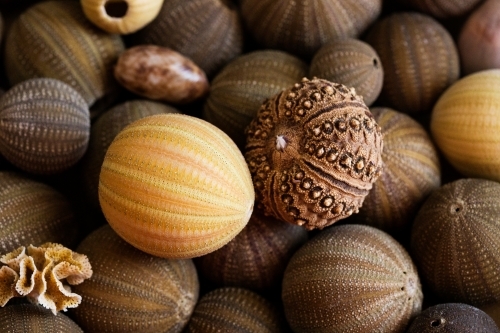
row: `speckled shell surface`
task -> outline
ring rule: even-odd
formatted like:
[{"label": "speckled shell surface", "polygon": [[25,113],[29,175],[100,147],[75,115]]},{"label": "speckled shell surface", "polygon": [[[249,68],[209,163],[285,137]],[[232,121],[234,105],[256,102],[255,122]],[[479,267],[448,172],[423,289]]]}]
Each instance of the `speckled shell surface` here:
[{"label": "speckled shell surface", "polygon": [[83,13],[80,3],[76,1],[45,1],[33,5],[18,17],[9,30],[5,42],[5,66],[9,82],[13,85],[35,77],[49,77],[61,80],[71,86],[80,93],[89,106],[114,88],[112,66],[124,48],[121,38],[117,35],[111,35],[100,30],[87,20]]},{"label": "speckled shell surface", "polygon": [[172,260],[160,258],[149,255],[134,248],[117,236],[109,226],[105,225],[93,232],[78,246],[77,251],[86,254],[93,266],[93,275],[91,279],[74,287],[74,291],[82,295],[83,299],[79,307],[71,310],[74,320],[88,333],[96,332],[173,333],[181,333],[193,311],[198,298],[199,286],[196,270],[191,260]]},{"label": "speckled shell surface", "polygon": [[308,229],[323,228],[358,211],[362,203],[382,169],[382,136],[379,127],[361,98],[345,86],[324,80],[305,80],[267,100],[258,111],[256,116],[247,129],[247,140],[245,156],[251,172],[256,194],[256,206],[267,215],[274,216],[278,219],[303,226]]},{"label": "speckled shell surface", "polygon": [[81,95],[70,86],[61,81],[47,78],[37,78],[21,82],[10,89],[0,98],[0,151],[5,158],[18,167],[31,173],[42,174],[52,174],[59,173],[73,166],[84,154],[87,148],[90,134],[90,116],[88,107]]},{"label": "speckled shell surface", "polygon": [[433,108],[430,125],[430,129],[437,146],[448,160],[459,172],[467,177],[477,177],[500,181],[500,69],[493,69],[472,74],[461,79],[443,93]]},{"label": "speckled shell surface", "polygon": [[493,320],[485,313],[477,308],[466,304],[456,303],[447,303],[433,306],[425,310],[414,319],[407,333],[454,333],[458,332],[463,333],[500,333],[500,331]]},{"label": "speckled shell surface", "polygon": [[211,83],[210,93],[205,103],[203,116],[206,120],[220,128],[232,138],[239,147],[244,148],[246,139],[244,131],[256,114],[263,101],[301,80],[307,73],[307,64],[298,58],[282,51],[269,50],[255,51],[238,57],[232,61],[220,71]]},{"label": "speckled shell surface", "polygon": [[271,305],[267,300],[255,293],[242,288],[220,288],[212,291],[201,297],[197,305],[185,332],[186,333],[214,333],[219,332],[258,333],[285,333],[282,319],[276,308]]},{"label": "speckled shell surface", "polygon": [[282,290],[282,297],[286,318],[295,333],[343,333],[347,332],[368,333],[376,332],[385,333],[404,333],[411,318],[420,312],[423,297],[417,272],[410,257],[403,247],[390,236],[381,230],[361,225],[341,225],[326,229],[309,241],[294,254],[285,271]]},{"label": "speckled shell surface", "polygon": [[15,333],[24,333],[28,332],[33,333],[83,333],[83,330],[72,320],[67,316],[61,313],[54,315],[48,310],[33,304],[17,304],[0,309],[0,329],[2,332]]},{"label": "speckled shell surface", "polygon": [[194,117],[176,114],[166,114],[147,117],[134,122],[117,135],[107,151],[100,175],[99,198],[104,215],[115,231],[129,243],[145,252],[162,257],[177,258],[190,258],[203,255],[222,247],[240,232],[250,219],[254,203],[254,192],[248,167],[240,151],[225,133],[209,123]]},{"label": "speckled shell surface", "polygon": [[484,0],[408,0],[400,0],[399,2],[407,4],[416,9],[441,19],[460,16],[464,15],[471,11],[474,7]]},{"label": "speckled shell surface", "polygon": [[0,255],[16,249],[21,246],[27,246],[31,244],[38,246],[46,242],[60,243],[70,247],[76,246],[78,228],[76,224],[76,220],[69,201],[54,189],[42,183],[27,178],[17,173],[1,171],[0,176]]},{"label": "speckled shell surface", "polygon": [[372,189],[365,199],[359,213],[355,217],[357,221],[382,229],[395,237],[409,235],[411,226],[416,212],[426,197],[434,190],[441,186],[441,170],[437,151],[428,134],[420,124],[407,115],[388,108],[372,108],[371,111],[376,121],[382,129],[382,134],[384,138],[384,148],[382,153],[383,167],[383,172],[374,184]]},{"label": "speckled shell surface", "polygon": [[427,282],[432,291],[444,301],[451,302],[462,302],[476,306],[500,301],[500,229],[500,183],[488,180],[465,178],[446,184],[431,194],[419,211],[414,222],[411,237],[411,248],[413,256],[423,280]]},{"label": "speckled shell surface", "polygon": [[450,34],[439,22],[427,15],[414,12],[397,12],[375,23],[369,30],[366,40],[377,52],[381,60],[384,71],[384,84],[380,96],[380,101],[384,106],[391,107],[401,112],[412,114],[425,113],[430,113],[435,102],[445,89],[459,78],[459,58],[456,46]]},{"label": "speckled shell surface", "polygon": [[375,50],[369,44],[356,39],[346,38],[341,40],[337,40],[322,46],[315,54],[311,62],[308,76],[320,78],[355,88],[357,94],[363,97],[365,103],[368,107],[376,100],[381,91],[383,83],[384,73],[381,62]]},{"label": "speckled shell surface", "polygon": [[257,41],[267,48],[284,50],[293,54],[310,58],[322,45],[340,37],[357,37],[372,23],[377,19],[382,9],[382,0],[241,0],[241,11],[243,19],[247,27]]},{"label": "speckled shell surface", "polygon": [[279,288],[285,268],[291,256],[307,239],[307,230],[278,220],[272,217],[266,217],[254,211],[247,225],[235,238],[222,248],[199,258],[195,262],[201,275],[219,286],[232,286],[246,288],[259,292],[269,292],[273,288]]},{"label": "speckled shell surface", "polygon": [[227,63],[242,52],[243,46],[243,33],[239,15],[234,5],[230,1],[218,0],[169,0],[164,2],[158,17],[137,34],[137,44],[153,44],[170,48],[189,58],[201,68],[210,78]]}]

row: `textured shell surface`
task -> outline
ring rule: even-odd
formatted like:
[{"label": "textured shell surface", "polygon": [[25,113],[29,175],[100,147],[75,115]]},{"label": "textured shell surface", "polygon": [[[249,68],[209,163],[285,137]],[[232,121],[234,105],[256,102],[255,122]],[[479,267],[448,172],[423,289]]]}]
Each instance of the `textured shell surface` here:
[{"label": "textured shell surface", "polygon": [[5,66],[8,79],[12,86],[25,80],[37,77],[49,77],[58,79],[68,84],[81,94],[89,106],[115,88],[112,67],[118,56],[125,48],[120,36],[108,34],[96,27],[84,16],[80,3],[76,1],[43,1],[30,7],[16,19],[8,31],[5,43]]},{"label": "textured shell surface", "polygon": [[235,6],[228,1],[220,0],[169,0],[164,2],[159,14],[154,20],[138,33],[137,44],[153,44],[170,48],[189,58],[201,68],[209,77],[213,77],[224,65],[243,51],[243,31],[238,12]]},{"label": "textured shell surface", "polygon": [[191,116],[176,114],[151,116],[135,121],[116,136],[107,151],[100,175],[99,198],[104,215],[115,231],[132,245],[150,254],[172,258],[191,258],[209,253],[225,245],[241,231],[251,217],[255,196],[251,178],[246,162],[234,142],[222,131],[206,121]]},{"label": "textured shell surface", "polygon": [[366,332],[395,333],[404,332],[412,317],[420,312],[423,296],[416,268],[406,250],[388,234],[378,229],[368,226],[350,224],[331,227],[320,232],[317,236],[310,240],[294,254],[285,271],[282,290],[282,298],[286,317],[294,333],[325,333]]},{"label": "textured shell surface", "polygon": [[419,269],[422,279],[426,281],[432,291],[444,301],[449,302],[461,302],[476,306],[500,301],[500,229],[500,183],[483,179],[465,178],[446,184],[431,194],[419,211],[414,222],[411,237],[411,247],[413,258]]},{"label": "textured shell surface", "polygon": [[480,306],[478,308],[483,311],[487,314],[495,321],[496,325],[500,328],[500,302],[495,302],[497,303],[492,303]]},{"label": "textured shell surface", "polygon": [[316,77],[343,84],[349,87],[354,87],[358,95],[362,96],[366,105],[369,106],[376,100],[380,93],[383,85],[383,80],[384,74],[381,62],[376,52],[369,44],[357,39],[346,38],[323,45],[315,54],[311,62],[309,73],[309,77]]},{"label": "textured shell surface", "polygon": [[194,309],[198,299],[199,285],[196,268],[190,259],[173,260],[156,257],[147,254],[134,248],[121,239],[108,225],[104,225],[86,237],[78,247],[76,251],[86,254],[92,264],[93,270],[92,278],[73,288],[76,293],[82,295],[83,300],[79,307],[71,310],[74,320],[87,332],[91,332],[180,333],[185,326]]},{"label": "textured shell surface", "polygon": [[17,304],[0,309],[0,329],[2,332],[15,333],[24,333],[28,332],[33,333],[58,333],[62,332],[69,333],[82,333],[84,332],[74,321],[64,314],[58,313],[57,315],[53,315],[50,310],[45,309],[40,306],[32,304]]},{"label": "textured shell surface", "polygon": [[384,69],[384,82],[380,96],[380,101],[384,106],[391,107],[399,111],[412,114],[425,113],[430,113],[432,107],[444,90],[458,79],[460,70],[458,51],[450,33],[438,22],[430,16],[414,12],[396,12],[377,22],[370,29],[365,39],[378,53]]},{"label": "textured shell surface", "polygon": [[219,332],[258,333],[280,333],[285,332],[284,327],[284,319],[274,306],[265,299],[256,293],[242,288],[228,288],[214,289],[200,298],[185,332],[186,333],[214,333]]},{"label": "textured shell surface", "polygon": [[307,73],[307,64],[298,58],[282,51],[272,50],[259,50],[238,57],[225,66],[212,81],[210,93],[205,103],[203,116],[206,120],[220,128],[232,138],[239,147],[244,148],[246,139],[244,131],[255,116],[257,111],[264,100],[276,94],[301,80]]},{"label": "textured shell surface", "polygon": [[498,92],[500,88],[500,69],[491,69],[469,75],[459,80],[443,93],[433,108],[430,125],[430,129],[437,146],[447,159],[459,172],[467,177],[477,177],[500,181],[500,96]]},{"label": "textured shell surface", "polygon": [[322,45],[339,38],[346,37],[357,37],[378,18],[382,9],[382,0],[241,0],[241,11],[243,19],[247,27],[257,41],[267,48],[280,49],[301,56],[310,58]]},{"label": "textured shell surface", "polygon": [[70,86],[59,80],[47,78],[36,78],[21,82],[10,89],[0,98],[0,151],[5,158],[18,167],[31,173],[42,174],[52,174],[59,173],[76,164],[84,154],[87,148],[90,135],[90,115],[88,107],[81,95]]},{"label": "textured shell surface", "polygon": [[365,223],[383,230],[398,238],[409,235],[412,222],[418,209],[427,196],[441,185],[441,169],[437,151],[429,135],[420,124],[407,115],[388,108],[371,108],[375,120],[381,128],[384,139],[384,148],[382,153],[383,167],[383,172],[374,184],[372,189],[365,199],[359,213],[355,216],[356,221]]},{"label": "textured shell surface", "polygon": [[484,0],[408,0],[400,0],[400,2],[407,4],[418,10],[431,15],[437,18],[441,19],[460,16],[465,15],[468,13],[476,6]]},{"label": "textured shell surface", "polygon": [[113,34],[129,34],[135,32],[150,23],[159,13],[164,0],[150,0],[146,1],[134,0],[81,0],[80,2],[85,16],[97,26],[106,31]]},{"label": "textured shell surface", "polygon": [[87,196],[89,202],[93,208],[100,208],[98,196],[98,192],[99,176],[102,164],[104,160],[107,149],[115,137],[127,126],[137,120],[153,115],[167,113],[181,113],[173,107],[157,102],[146,100],[132,100],[117,105],[110,109],[98,118],[92,125],[88,149],[81,163],[81,171],[84,184],[83,189]]},{"label": "textured shell surface", "polygon": [[426,309],[415,318],[406,333],[431,333],[435,332],[444,333],[453,333],[457,332],[464,333],[500,333],[500,331],[491,317],[479,309],[466,304],[456,303],[445,303],[436,305]]},{"label": "textured shell surface", "polygon": [[308,229],[323,228],[358,211],[365,197],[382,171],[382,139],[381,130],[367,107],[359,96],[345,86],[320,79],[305,80],[267,100],[258,111],[256,116],[247,129],[247,140],[245,156],[251,172],[256,194],[256,204],[258,209],[269,215],[290,223],[301,225]]},{"label": "textured shell surface", "polygon": [[247,225],[235,238],[222,248],[199,258],[195,262],[201,275],[219,286],[230,286],[246,288],[260,292],[268,292],[280,286],[286,265],[293,254],[307,239],[307,231],[301,227],[279,221],[272,217],[266,217],[261,214],[254,212]]},{"label": "textured shell surface", "polygon": [[47,242],[61,243],[69,247],[75,247],[78,234],[75,216],[70,203],[63,195],[51,187],[40,182],[32,180],[18,173],[1,171],[0,176],[0,253],[4,254],[14,250],[21,246],[27,246],[31,244],[37,246]]}]

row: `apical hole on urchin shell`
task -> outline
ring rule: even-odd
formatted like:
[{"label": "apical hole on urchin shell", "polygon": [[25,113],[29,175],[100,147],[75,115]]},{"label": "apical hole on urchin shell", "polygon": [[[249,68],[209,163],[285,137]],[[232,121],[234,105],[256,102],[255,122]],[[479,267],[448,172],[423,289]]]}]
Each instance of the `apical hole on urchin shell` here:
[{"label": "apical hole on urchin shell", "polygon": [[373,66],[376,68],[378,68],[378,64],[379,66],[378,61],[375,57],[373,60]]},{"label": "apical hole on urchin shell", "polygon": [[114,18],[123,18],[126,14],[128,10],[128,4],[126,1],[122,0],[110,0],[105,3],[104,7],[107,15]]},{"label": "apical hole on urchin shell", "polygon": [[431,327],[437,327],[441,326],[442,322],[443,324],[443,320],[441,317],[440,319],[436,319],[432,321],[431,322]]}]

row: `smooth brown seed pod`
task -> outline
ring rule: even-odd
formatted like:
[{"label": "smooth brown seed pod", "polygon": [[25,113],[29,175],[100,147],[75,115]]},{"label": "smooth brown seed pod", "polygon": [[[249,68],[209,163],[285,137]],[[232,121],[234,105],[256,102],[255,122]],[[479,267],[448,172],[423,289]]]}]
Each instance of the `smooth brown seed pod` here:
[{"label": "smooth brown seed pod", "polygon": [[437,18],[444,19],[448,18],[461,16],[465,15],[471,11],[474,7],[484,0],[400,0],[401,3],[405,3],[418,10]]},{"label": "smooth brown seed pod", "polygon": [[406,333],[432,333],[436,332],[443,333],[453,333],[457,332],[464,333],[499,333],[500,331],[491,317],[479,309],[466,304],[456,303],[447,303],[433,306],[425,310],[415,318]]},{"label": "smooth brown seed pod", "polygon": [[282,298],[286,317],[294,333],[342,333],[347,332],[370,333],[374,332],[387,333],[400,333],[404,332],[412,317],[420,312],[423,296],[416,268],[406,250],[390,236],[381,230],[369,226],[357,225],[340,225],[326,229],[309,241],[294,254],[285,271],[282,290]]},{"label": "smooth brown seed pod", "polygon": [[87,148],[90,134],[90,115],[88,107],[81,95],[70,86],[60,80],[45,78],[36,78],[19,83],[7,91],[0,99],[0,153],[13,164],[22,169],[31,173],[42,174],[52,174],[59,173],[73,166],[84,154]]},{"label": "smooth brown seed pod", "polygon": [[308,229],[323,228],[357,212],[367,194],[381,172],[382,166],[382,137],[379,126],[360,97],[355,92],[342,85],[319,79],[305,80],[267,100],[258,111],[256,116],[247,129],[247,140],[245,157],[250,169],[256,194],[256,202],[258,209],[269,215],[290,223],[301,225]]},{"label": "smooth brown seed pod", "polygon": [[86,102],[90,106],[98,99],[115,89],[112,67],[119,55],[124,49],[124,45],[119,35],[111,35],[97,28],[84,16],[80,3],[76,1],[43,1],[30,7],[15,20],[8,32],[5,43],[5,69],[11,85],[36,77],[51,77],[67,83],[80,93]]},{"label": "smooth brown seed pod", "polygon": [[48,185],[29,179],[17,173],[2,171],[0,175],[0,253],[4,254],[12,251],[21,246],[27,246],[31,244],[37,246],[47,242],[60,243],[72,249],[76,244],[78,233],[78,228],[70,203],[64,196]]},{"label": "smooth brown seed pod", "polygon": [[263,101],[301,80],[307,73],[307,64],[298,58],[281,51],[270,50],[256,51],[238,57],[225,66],[217,75],[211,83],[210,93],[204,105],[203,118],[221,129],[232,138],[239,147],[244,148],[246,139],[244,131],[256,114]]},{"label": "smooth brown seed pod", "polygon": [[186,333],[214,333],[219,332],[258,333],[278,333],[285,332],[282,318],[276,308],[264,298],[253,292],[242,288],[222,288],[211,291],[200,298],[185,332]]},{"label": "smooth brown seed pod", "polygon": [[17,333],[23,333],[27,332],[34,333],[58,333],[62,332],[69,333],[82,333],[84,332],[75,322],[65,315],[61,313],[55,315],[51,313],[51,311],[40,306],[32,304],[17,304],[0,309],[0,329],[2,332]]},{"label": "smooth brown seed pod", "polygon": [[380,102],[399,111],[412,114],[423,113],[430,113],[433,105],[444,90],[459,78],[459,60],[457,48],[449,32],[439,23],[429,16],[423,14],[410,12],[397,12],[375,23],[368,33],[366,40],[378,53],[384,69],[384,84],[380,96]]},{"label": "smooth brown seed pod", "polygon": [[427,196],[441,185],[441,170],[437,151],[433,144],[429,135],[421,125],[407,115],[388,108],[373,108],[371,111],[375,120],[381,128],[384,139],[384,148],[382,153],[383,167],[383,173],[373,185],[372,189],[365,199],[359,213],[355,217],[357,222],[370,225],[381,229],[398,238],[410,233],[410,227],[418,209]]},{"label": "smooth brown seed pod", "polygon": [[239,16],[234,4],[224,0],[170,0],[164,2],[160,12],[155,19],[137,34],[137,44],[153,44],[170,48],[189,58],[201,68],[210,78],[227,63],[242,52],[243,46],[243,32]]},{"label": "smooth brown seed pod", "polygon": [[247,27],[257,41],[267,48],[284,50],[292,54],[310,58],[323,45],[336,39],[344,37],[357,37],[378,18],[382,9],[382,0],[297,0],[241,0],[241,13]]},{"label": "smooth brown seed pod", "polygon": [[83,300],[79,307],[71,310],[74,320],[87,332],[130,332],[139,333],[146,332],[151,333],[156,332],[181,333],[192,313],[198,299],[199,287],[196,269],[191,260],[170,260],[151,256],[132,247],[119,237],[109,226],[105,225],[93,232],[78,246],[77,251],[86,254],[92,264],[93,270],[92,278],[73,288],[76,293],[82,295]]},{"label": "smooth brown seed pod", "polygon": [[500,183],[488,180],[467,178],[455,181],[447,184],[432,193],[420,209],[414,221],[411,237],[411,248],[413,256],[423,280],[427,282],[431,290],[445,302],[461,302],[476,306],[500,301],[500,254],[498,250],[500,246]]},{"label": "smooth brown seed pod", "polygon": [[343,84],[346,86],[355,88],[357,94],[363,97],[365,103],[368,107],[376,100],[380,93],[382,88],[384,74],[381,62],[376,52],[371,46],[364,42],[356,39],[346,38],[345,39],[337,40],[322,46],[315,54],[311,62],[309,72],[309,76],[325,79],[334,82]]},{"label": "smooth brown seed pod", "polygon": [[266,217],[261,214],[254,212],[247,225],[233,240],[220,249],[199,258],[195,262],[202,276],[219,286],[229,286],[240,287],[262,292],[269,291],[273,288],[279,288],[286,265],[293,254],[307,239],[307,232],[302,228],[275,219],[271,217]]}]

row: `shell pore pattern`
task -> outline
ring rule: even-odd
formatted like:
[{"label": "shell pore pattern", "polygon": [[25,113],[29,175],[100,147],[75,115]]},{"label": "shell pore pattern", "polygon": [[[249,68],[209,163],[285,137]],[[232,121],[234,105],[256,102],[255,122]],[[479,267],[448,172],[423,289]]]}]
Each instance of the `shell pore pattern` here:
[{"label": "shell pore pattern", "polygon": [[323,228],[358,211],[364,199],[381,172],[382,135],[381,130],[360,96],[346,86],[319,79],[309,80],[305,79],[300,83],[296,83],[291,89],[285,90],[264,103],[247,130],[246,158],[251,172],[256,192],[256,205],[266,214],[291,223],[302,225],[308,229]]}]

